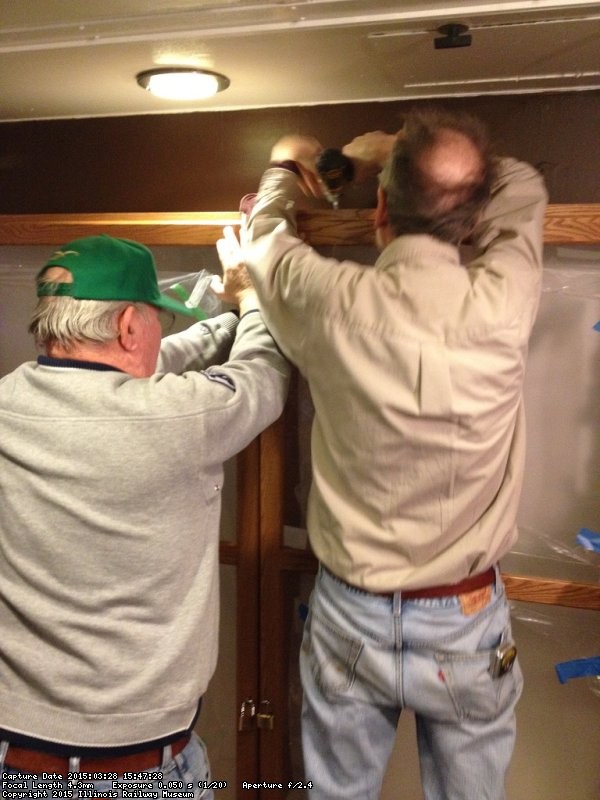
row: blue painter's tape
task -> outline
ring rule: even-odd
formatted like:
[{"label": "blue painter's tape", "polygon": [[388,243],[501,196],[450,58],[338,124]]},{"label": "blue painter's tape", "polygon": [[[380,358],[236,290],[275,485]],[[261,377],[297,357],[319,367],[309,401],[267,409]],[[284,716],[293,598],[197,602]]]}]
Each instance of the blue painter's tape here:
[{"label": "blue painter's tape", "polygon": [[559,681],[563,684],[572,678],[600,676],[600,656],[596,657],[573,660],[556,664],[555,667]]},{"label": "blue painter's tape", "polygon": [[589,529],[582,528],[576,536],[576,541],[587,550],[594,551],[600,553],[600,533],[597,533]]},{"label": "blue painter's tape", "polygon": [[600,321],[595,325],[594,324],[593,329],[599,332],[600,332]]}]

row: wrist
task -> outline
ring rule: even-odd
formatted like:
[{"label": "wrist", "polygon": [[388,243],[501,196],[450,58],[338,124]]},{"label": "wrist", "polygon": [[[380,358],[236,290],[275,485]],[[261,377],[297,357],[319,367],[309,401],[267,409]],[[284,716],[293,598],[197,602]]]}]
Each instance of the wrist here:
[{"label": "wrist", "polygon": [[248,289],[242,292],[241,292],[238,298],[238,304],[240,315],[241,316],[251,311],[260,309],[259,308],[258,298],[254,289]]}]

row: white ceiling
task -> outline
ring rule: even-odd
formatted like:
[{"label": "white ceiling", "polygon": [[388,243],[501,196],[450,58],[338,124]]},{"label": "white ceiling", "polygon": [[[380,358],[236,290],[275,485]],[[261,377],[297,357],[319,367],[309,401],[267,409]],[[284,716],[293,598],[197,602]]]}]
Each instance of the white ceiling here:
[{"label": "white ceiling", "polygon": [[[568,0],[500,0],[496,2],[401,0],[200,0],[0,0],[0,121],[239,109],[498,93],[587,90],[600,88],[600,1]],[[185,103],[155,99],[134,81],[138,72],[158,66],[202,66],[228,75],[231,87],[208,101]],[[469,25],[472,42],[470,47],[435,49],[438,26],[451,22]]]}]

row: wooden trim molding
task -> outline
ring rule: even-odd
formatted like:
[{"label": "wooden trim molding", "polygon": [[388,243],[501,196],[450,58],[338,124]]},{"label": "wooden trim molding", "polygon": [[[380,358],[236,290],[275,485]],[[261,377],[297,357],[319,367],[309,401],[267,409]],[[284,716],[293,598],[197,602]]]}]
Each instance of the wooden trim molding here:
[{"label": "wooden trim molding", "polygon": [[522,576],[503,573],[502,577],[506,586],[507,594],[510,599],[528,602],[594,610],[600,610],[600,584],[591,584],[552,579]]},{"label": "wooden trim molding", "polygon": [[[307,240],[315,246],[338,245],[350,244],[373,246],[373,223],[374,211],[370,209],[353,209],[340,211],[326,210],[298,213],[298,227]],[[600,244],[600,203],[598,204],[574,204],[548,205],[544,222],[544,243],[549,244]]]},{"label": "wooden trim molding", "polygon": [[214,245],[221,236],[224,225],[240,225],[240,215],[236,212],[145,212],[147,213],[49,214],[21,215],[0,215],[0,245],[59,245],[78,238],[103,233],[118,237],[133,239],[150,246],[165,245]]},{"label": "wooden trim molding", "polygon": [[[224,225],[238,226],[240,222],[239,212],[147,212],[135,213],[0,215],[0,245],[59,245],[77,238],[103,232],[115,236],[134,239],[150,246],[167,245],[213,245],[221,236]],[[373,245],[373,209],[349,209],[335,210],[323,209],[298,213],[299,231],[315,246],[348,245]],[[561,204],[548,206],[545,219],[545,242],[549,244],[598,244],[600,240],[600,204]]]},{"label": "wooden trim molding", "polygon": [[600,244],[600,203],[593,204],[548,205],[546,212],[544,224],[544,241],[548,244]]}]

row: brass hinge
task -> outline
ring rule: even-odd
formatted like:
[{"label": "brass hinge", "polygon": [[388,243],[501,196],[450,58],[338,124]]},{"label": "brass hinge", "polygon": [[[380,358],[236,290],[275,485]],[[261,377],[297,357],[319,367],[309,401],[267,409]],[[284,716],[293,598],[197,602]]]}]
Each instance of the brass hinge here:
[{"label": "brass hinge", "polygon": [[246,731],[254,729],[256,710],[254,700],[250,698],[245,700],[242,702],[238,721],[238,731]]}]

